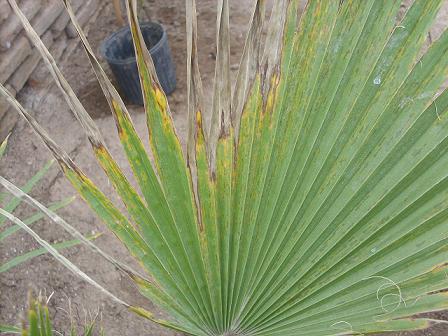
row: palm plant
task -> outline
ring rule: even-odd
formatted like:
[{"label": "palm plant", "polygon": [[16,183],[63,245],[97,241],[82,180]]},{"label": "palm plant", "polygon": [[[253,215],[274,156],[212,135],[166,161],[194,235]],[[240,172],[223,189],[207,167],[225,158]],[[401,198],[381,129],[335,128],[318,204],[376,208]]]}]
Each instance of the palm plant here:
[{"label": "palm plant", "polygon": [[[444,309],[448,306],[447,294],[441,290],[447,288],[448,226],[448,91],[438,92],[448,73],[448,32],[444,32],[421,57],[426,35],[443,1],[439,0],[415,1],[400,22],[395,21],[401,1],[377,0],[309,1],[302,15],[298,15],[298,0],[279,0],[274,3],[263,51],[261,40],[265,14],[264,0],[256,1],[237,78],[232,93],[229,66],[229,1],[218,0],[217,53],[211,124],[206,128],[203,121],[202,87],[197,59],[195,0],[186,0],[189,134],[186,154],[182,152],[165,95],[161,89],[137,22],[136,0],[127,0],[127,12],[135,47],[142,86],[153,162],[146,152],[123,103],[100,66],[73,15],[68,1],[64,1],[113,113],[120,138],[142,195],[131,185],[106,148],[98,129],[13,0],[9,1],[45,60],[76,117],[84,128],[98,160],[123,201],[130,217],[119,211],[5,89],[0,90],[45,142],[73,186],[144,268],[145,276],[122,267],[148,299],[161,306],[172,318],[162,321],[151,313],[109,294],[118,302],[146,318],[193,335],[342,335],[425,328],[440,321],[413,316],[418,313]],[[66,265],[102,290],[107,291],[68,261],[52,251]],[[17,195],[25,196],[2,177],[0,182]]]},{"label": "palm plant", "polygon": [[[0,333],[20,334],[23,336],[52,336],[56,334],[53,329],[48,306],[48,299],[46,303],[40,295],[37,299],[30,292],[28,300],[27,322],[23,321],[23,327],[0,325]],[[95,334],[96,329],[100,329],[98,335],[103,336],[105,335],[103,328],[97,328],[97,318],[98,314],[88,321],[86,320],[85,325],[83,326],[81,335],[86,336],[91,336]],[[73,320],[70,322],[70,327],[69,336],[77,336],[78,332],[77,328]],[[59,331],[58,334],[62,335]]]}]

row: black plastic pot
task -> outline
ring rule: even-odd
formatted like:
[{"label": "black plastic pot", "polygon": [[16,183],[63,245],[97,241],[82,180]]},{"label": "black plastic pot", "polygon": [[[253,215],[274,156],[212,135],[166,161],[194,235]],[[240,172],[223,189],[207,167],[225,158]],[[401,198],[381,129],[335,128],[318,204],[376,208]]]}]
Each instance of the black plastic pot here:
[{"label": "black plastic pot", "polygon": [[[119,87],[126,98],[129,102],[134,104],[143,105],[143,100],[131,33],[129,27],[125,27],[110,35],[101,45],[101,52],[103,56],[107,61],[118,83]],[[172,93],[176,86],[176,78],[175,67],[172,58],[165,29],[159,24],[150,22],[140,23],[141,30],[146,44],[149,50],[153,60],[159,81],[166,94]]]}]

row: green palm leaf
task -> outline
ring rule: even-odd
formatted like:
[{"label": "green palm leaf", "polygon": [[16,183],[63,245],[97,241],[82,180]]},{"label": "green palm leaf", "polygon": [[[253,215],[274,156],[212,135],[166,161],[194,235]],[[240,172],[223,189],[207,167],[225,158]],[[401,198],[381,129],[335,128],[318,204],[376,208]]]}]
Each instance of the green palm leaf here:
[{"label": "green palm leaf", "polygon": [[98,161],[125,205],[129,215],[121,213],[2,86],[0,91],[43,139],[78,192],[149,273],[151,280],[128,271],[142,293],[169,313],[172,321],[160,321],[144,309],[116,300],[133,311],[162,324],[195,335],[339,335],[426,328],[442,321],[412,317],[418,313],[448,308],[447,294],[439,291],[447,288],[448,230],[448,136],[448,92],[438,93],[448,74],[448,32],[444,32],[421,57],[426,36],[443,1],[439,0],[415,1],[400,22],[395,21],[401,1],[372,0],[310,1],[299,18],[297,0],[276,1],[267,28],[265,48],[260,50],[265,1],[256,1],[233,94],[230,88],[229,63],[229,9],[227,0],[218,0],[217,53],[211,125],[203,125],[204,105],[197,55],[195,0],[186,0],[189,132],[186,156],[182,151],[165,95],[161,89],[139,28],[135,1],[127,0],[127,11],[137,57],[154,166],[144,148],[122,100],[102,70],[67,1],[63,1],[75,25],[115,118],[117,130],[142,194],[131,185],[107,149],[96,126],[71,89],[52,58],[13,0],[9,1],[46,62],[70,107],[84,128]]}]

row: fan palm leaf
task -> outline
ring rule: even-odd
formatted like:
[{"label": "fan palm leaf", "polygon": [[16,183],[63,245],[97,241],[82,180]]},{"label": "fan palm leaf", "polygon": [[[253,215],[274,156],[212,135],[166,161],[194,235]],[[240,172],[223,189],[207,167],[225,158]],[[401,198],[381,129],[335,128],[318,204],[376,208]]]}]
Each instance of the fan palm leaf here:
[{"label": "fan palm leaf", "polygon": [[3,87],[0,91],[44,140],[73,186],[143,267],[149,278],[127,271],[145,296],[163,308],[173,319],[161,322],[144,309],[119,301],[138,314],[193,335],[339,335],[425,328],[442,321],[413,317],[418,313],[448,308],[447,289],[448,229],[448,135],[448,92],[440,89],[448,75],[448,34],[447,30],[423,52],[426,36],[440,8],[442,0],[415,1],[398,23],[396,18],[401,1],[371,0],[309,1],[301,17],[298,13],[298,0],[278,0],[273,7],[263,50],[261,42],[265,5],[263,0],[256,1],[233,93],[231,89],[229,65],[229,1],[218,0],[216,72],[209,128],[204,125],[203,91],[197,58],[196,1],[186,0],[189,134],[186,155],[182,151],[166,97],[160,86],[138,25],[136,1],[127,0],[127,9],[140,75],[153,164],[136,132],[125,105],[102,70],[67,1],[63,1],[73,21],[114,116],[120,139],[141,192],[133,187],[107,149],[100,132],[60,72],[56,64],[14,1],[9,1],[46,62],[71,109],[84,128],[97,159],[128,211],[122,214]]}]

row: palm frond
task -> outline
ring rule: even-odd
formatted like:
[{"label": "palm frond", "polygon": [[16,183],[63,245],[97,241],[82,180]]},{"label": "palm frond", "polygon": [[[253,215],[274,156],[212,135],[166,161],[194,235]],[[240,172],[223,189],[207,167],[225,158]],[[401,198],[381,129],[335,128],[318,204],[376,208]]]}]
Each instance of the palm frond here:
[{"label": "palm frond", "polygon": [[78,192],[151,276],[151,280],[129,273],[142,293],[172,316],[171,322],[158,320],[149,312],[119,301],[136,313],[170,327],[195,335],[327,335],[358,334],[425,328],[442,321],[412,317],[417,313],[448,309],[447,294],[439,291],[447,288],[448,228],[448,136],[448,92],[438,93],[448,74],[448,31],[422,53],[426,37],[443,0],[415,1],[400,22],[395,21],[401,2],[384,0],[309,1],[300,17],[297,0],[274,2],[263,51],[261,42],[265,1],[256,1],[233,94],[230,90],[228,1],[218,1],[217,57],[211,127],[203,126],[202,86],[198,70],[195,1],[186,0],[189,134],[186,157],[182,151],[169,108],[138,25],[136,1],[127,0],[127,11],[139,68],[154,166],[150,161],[122,100],[104,73],[78,24],[68,1],[64,1],[111,108],[122,143],[143,197],[129,182],[108,151],[95,124],[80,103],[50,55],[13,0],[8,0],[51,70],[68,103],[85,130],[97,159],[127,208],[129,219],[91,182],[33,118],[0,86],[0,90],[45,142]]}]

